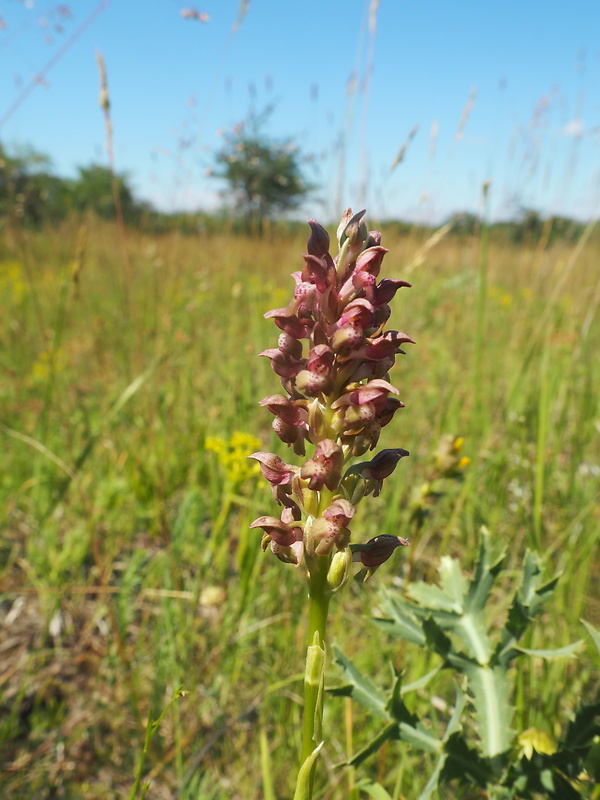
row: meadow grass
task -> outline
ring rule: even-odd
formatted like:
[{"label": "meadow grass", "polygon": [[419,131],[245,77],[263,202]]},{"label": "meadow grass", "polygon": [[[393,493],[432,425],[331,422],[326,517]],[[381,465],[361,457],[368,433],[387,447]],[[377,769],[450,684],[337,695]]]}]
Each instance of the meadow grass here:
[{"label": "meadow grass", "polygon": [[[3,467],[0,484],[5,513],[0,542],[2,637],[0,644],[2,796],[20,798],[117,798],[130,796],[146,738],[146,717],[158,718],[181,685],[188,693],[171,706],[147,748],[143,779],[152,781],[148,797],[204,800],[291,796],[301,739],[304,575],[260,554],[259,536],[247,526],[270,503],[268,490],[243,456],[257,449],[284,453],[257,401],[277,390],[277,379],[258,352],[274,345],[276,333],[262,313],[287,303],[305,239],[127,233],[128,270],[115,227],[91,219],[32,234],[14,228],[0,247],[1,355],[5,379],[0,386]],[[598,542],[600,450],[598,284],[597,241],[518,247],[491,239],[447,237],[406,273],[426,234],[417,229],[403,239],[385,235],[387,275],[413,282],[395,300],[391,321],[418,341],[396,365],[394,382],[406,407],[383,432],[382,447],[403,447],[412,452],[388,481],[387,494],[352,525],[361,542],[383,532],[411,537],[411,553],[397,553],[364,588],[353,584],[332,608],[331,636],[376,682],[398,655],[367,620],[376,601],[375,582],[401,584],[403,578],[434,580],[440,557],[448,553],[472,565],[482,524],[491,530],[498,551],[509,549],[509,573],[517,570],[529,546],[564,576],[529,646],[558,647],[585,635],[578,619],[600,623]],[[529,663],[517,676],[517,724],[554,733],[593,678],[593,665],[584,652],[578,662]],[[410,497],[427,479],[432,452],[445,434],[461,435],[470,464],[461,483],[450,484],[414,537]],[[325,720],[329,733],[325,798],[348,798],[347,777],[333,766],[368,735],[370,722],[353,720],[349,706],[330,700]],[[372,761],[373,777],[385,769],[394,798],[414,796],[407,788],[427,781],[426,762],[400,745]],[[431,667],[429,654],[407,647],[403,662],[409,682]]]}]

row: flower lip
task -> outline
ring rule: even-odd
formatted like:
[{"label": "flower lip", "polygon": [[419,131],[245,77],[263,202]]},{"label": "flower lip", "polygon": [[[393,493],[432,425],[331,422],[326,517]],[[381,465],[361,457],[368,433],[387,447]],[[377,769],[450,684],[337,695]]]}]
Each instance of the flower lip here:
[{"label": "flower lip", "polygon": [[308,331],[308,327],[293,312],[286,308],[279,308],[266,312],[263,316],[267,319],[273,318],[277,326],[292,337],[296,339],[306,338]]},{"label": "flower lip", "polygon": [[366,384],[359,386],[355,389],[342,395],[330,406],[335,409],[348,405],[360,405],[373,402],[385,402],[389,393],[399,394],[398,390],[388,382],[382,379],[374,379]]},{"label": "flower lip", "polygon": [[302,534],[301,526],[297,525],[288,525],[280,519],[270,516],[262,516],[253,521],[249,527],[251,528],[262,528],[268,536],[279,545],[283,547],[288,547],[300,539]]},{"label": "flower lip", "polygon": [[387,561],[396,548],[402,546],[407,546],[410,544],[407,539],[389,534],[381,534],[363,544],[351,544],[350,548],[353,554],[352,561],[360,561],[364,566],[368,567],[375,568]]},{"label": "flower lip", "polygon": [[291,465],[286,464],[281,458],[274,454],[266,452],[256,452],[246,457],[257,460],[260,465],[261,471],[266,480],[274,486],[281,486],[290,483],[292,477],[299,469]]}]

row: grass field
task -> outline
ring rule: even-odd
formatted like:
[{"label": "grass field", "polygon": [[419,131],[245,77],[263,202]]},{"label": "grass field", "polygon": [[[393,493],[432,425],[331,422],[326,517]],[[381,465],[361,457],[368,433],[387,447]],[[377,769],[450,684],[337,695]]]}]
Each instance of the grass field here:
[{"label": "grass field", "polygon": [[[40,233],[13,229],[0,247],[1,357],[5,379],[0,383],[1,499],[6,510],[0,542],[0,708],[1,796],[8,798],[129,798],[144,746],[148,713],[156,720],[181,685],[188,693],[169,708],[149,746],[142,777],[152,780],[147,797],[204,800],[292,796],[301,739],[305,585],[302,572],[260,552],[260,534],[247,528],[257,515],[273,513],[269,489],[245,454],[271,449],[288,458],[257,401],[280,388],[267,360],[255,355],[276,343],[277,331],[262,313],[288,303],[306,239],[129,234],[123,243],[114,226],[91,220]],[[385,235],[386,275],[412,281],[394,301],[392,324],[418,341],[397,363],[393,380],[406,407],[384,431],[382,446],[409,449],[380,499],[363,503],[352,530],[362,542],[383,531],[411,538],[410,553],[398,552],[364,587],[353,583],[332,603],[331,636],[376,682],[386,680],[397,650],[367,620],[377,602],[377,583],[400,586],[404,576],[434,581],[442,554],[457,556],[468,569],[476,556],[482,524],[490,530],[495,552],[509,551],[507,583],[530,547],[544,556],[548,576],[563,571],[555,595],[528,646],[555,648],[586,636],[580,617],[599,627],[600,328],[597,313],[600,296],[597,231],[576,245],[536,243],[518,248],[492,239],[448,237],[414,260],[427,235],[417,229],[403,239]],[[577,661],[527,662],[518,672],[515,727],[544,729],[552,737],[598,680],[590,650],[583,647]],[[332,766],[345,758],[349,740],[358,746],[373,724],[334,698],[325,708],[328,739],[320,798],[348,798],[348,775]],[[463,454],[471,459],[462,481],[448,481],[419,532],[411,521],[411,500],[429,476],[432,455],[442,436],[463,436]],[[365,774],[390,776],[384,781],[396,798],[414,798],[427,779],[427,764],[400,744],[367,763]],[[430,669],[434,656],[407,645],[404,662],[408,681]]]}]

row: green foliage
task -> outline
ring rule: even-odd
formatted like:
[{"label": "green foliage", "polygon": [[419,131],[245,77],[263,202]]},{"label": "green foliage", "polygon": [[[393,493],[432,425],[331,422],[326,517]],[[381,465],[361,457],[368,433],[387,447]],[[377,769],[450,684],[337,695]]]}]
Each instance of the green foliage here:
[{"label": "green foliage", "polygon": [[80,211],[92,211],[102,218],[114,220],[116,213],[113,181],[116,181],[116,190],[118,194],[121,212],[125,221],[130,222],[135,222],[145,210],[149,210],[149,206],[135,199],[129,177],[125,174],[121,174],[114,177],[110,169],[100,165],[92,165],[78,168],[79,177],[72,185],[73,205]]},{"label": "green foliage", "polygon": [[[74,180],[60,178],[52,174],[50,160],[45,156],[31,149],[24,149],[10,156],[0,142],[0,220],[10,218],[31,226],[61,222],[72,212],[92,212],[104,219],[115,219],[113,175],[109,168],[99,165],[78,168],[78,178]],[[143,214],[150,212],[150,207],[136,199],[127,174],[120,174],[114,178],[123,216],[127,223],[138,222]]]},{"label": "green foliage", "polygon": [[70,206],[70,182],[57,177],[49,172],[50,162],[47,157],[29,148],[25,148],[10,155],[0,142],[0,221],[10,216],[31,224],[38,225],[44,222],[57,222],[65,216]]},{"label": "green foliage", "polygon": [[[600,695],[588,705],[581,704],[556,745],[533,731],[524,731],[517,739],[510,727],[515,711],[512,701],[514,686],[508,666],[523,655],[545,659],[572,657],[582,642],[551,650],[532,650],[518,644],[553,594],[558,578],[543,582],[539,557],[529,551],[525,556],[520,583],[507,610],[505,624],[498,629],[498,609],[492,591],[505,559],[489,560],[489,535],[484,530],[474,575],[469,582],[455,558],[441,558],[439,586],[419,582],[408,585],[405,596],[382,588],[380,605],[383,616],[372,621],[389,636],[417,645],[442,658],[442,667],[462,676],[462,689],[457,689],[453,712],[440,739],[430,722],[409,711],[402,697],[415,687],[401,687],[401,673],[396,672],[387,696],[373,685],[340,650],[336,650],[336,663],[346,683],[330,691],[335,695],[351,697],[387,723],[381,732],[347,762],[353,766],[359,765],[389,740],[401,740],[416,749],[439,756],[434,769],[418,800],[426,800],[438,786],[455,779],[466,786],[477,786],[494,798],[534,798],[538,792],[556,800],[585,798],[591,781],[598,777],[596,764],[591,762],[600,730]],[[467,703],[466,688],[473,708],[476,736],[463,716]],[[588,625],[596,646],[600,645],[597,633]]]},{"label": "green foliage", "polygon": [[[260,538],[248,525],[272,498],[253,478],[231,487],[233,474],[205,444],[209,435],[230,443],[251,431],[270,450],[277,444],[257,400],[273,390],[273,377],[254,355],[272,344],[272,328],[262,317],[265,308],[284,305],[306,236],[287,226],[271,241],[225,236],[226,220],[197,238],[166,227],[161,235],[126,230],[132,268],[126,272],[115,223],[93,219],[86,223],[83,247],[80,220],[70,216],[55,229],[21,228],[23,248],[13,236],[0,237],[0,347],[5,380],[0,381],[0,437],[2,449],[0,543],[0,752],[0,796],[37,800],[121,800],[131,789],[144,745],[148,708],[156,716],[184,683],[189,700],[173,705],[151,742],[142,778],[153,782],[147,796],[202,800],[256,797],[269,769],[277,798],[291,798],[300,742],[301,680],[297,665],[306,632],[297,626],[305,600],[302,575],[292,568],[286,577],[260,552]],[[553,596],[513,646],[519,649],[509,668],[512,728],[545,730],[557,747],[578,695],[584,697],[599,662],[583,651],[578,660],[529,658],[521,651],[557,647],[572,641],[582,616],[598,630],[597,597],[598,420],[600,328],[595,321],[584,336],[582,322],[594,311],[598,248],[590,240],[559,297],[551,296],[571,251],[562,242],[546,251],[541,269],[529,250],[490,241],[487,312],[480,390],[487,413],[480,441],[473,440],[473,332],[476,327],[477,272],[460,240],[447,237],[409,277],[403,271],[421,243],[422,231],[413,227],[397,241],[385,230],[394,277],[411,279],[414,289],[400,299],[394,318],[417,338],[419,348],[401,360],[408,412],[384,430],[386,446],[410,449],[403,477],[388,482],[389,496],[355,521],[357,541],[385,532],[406,535],[412,544],[361,587],[354,584],[334,610],[330,627],[342,651],[380,693],[385,719],[368,710],[355,726],[356,754],[388,724],[388,661],[404,665],[398,700],[406,706],[404,731],[435,750],[391,742],[358,768],[354,790],[332,765],[346,757],[342,738],[344,703],[330,701],[323,729],[333,743],[321,752],[328,770],[314,790],[332,800],[367,798],[381,768],[390,797],[413,800],[429,781],[445,752],[481,781],[477,742],[468,701],[460,718],[462,729],[439,748],[452,714],[431,697],[455,706],[452,671],[435,652],[385,635],[364,617],[378,584],[435,583],[440,554],[450,554],[466,565],[476,561],[482,520],[494,531],[495,548],[507,547],[506,576],[521,574],[533,515],[534,464],[544,460],[540,537],[550,575],[563,571]],[[472,459],[461,480],[435,479],[436,501],[417,529],[411,495],[432,480],[432,456],[444,434],[463,434],[463,453]],[[500,621],[498,630],[485,627],[494,654],[517,592],[498,575],[490,595]],[[546,339],[548,443],[538,440],[542,347]],[[522,598],[510,634],[546,582],[541,578]],[[257,731],[264,728],[270,748],[269,767],[261,765]],[[424,636],[420,618],[404,617],[416,635]],[[464,799],[470,792],[453,785],[444,794]],[[591,776],[598,747],[590,749],[585,765]],[[442,631],[470,659],[457,633]]]},{"label": "green foliage", "polygon": [[225,181],[229,187],[226,197],[233,197],[235,211],[243,217],[248,233],[255,229],[262,234],[264,221],[297,208],[311,188],[303,176],[301,166],[302,159],[297,146],[290,141],[273,141],[261,130],[270,111],[261,115],[252,117],[246,122],[240,123],[230,132],[225,135],[225,143],[215,157],[217,167],[212,175]]}]

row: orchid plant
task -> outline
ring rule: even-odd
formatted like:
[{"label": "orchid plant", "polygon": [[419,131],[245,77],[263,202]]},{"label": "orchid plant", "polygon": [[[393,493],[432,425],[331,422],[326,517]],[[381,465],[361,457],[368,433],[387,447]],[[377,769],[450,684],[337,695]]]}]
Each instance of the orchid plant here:
[{"label": "orchid plant", "polygon": [[304,688],[303,744],[295,800],[311,799],[317,756],[323,745],[322,731],[326,625],[330,600],[349,580],[352,561],[363,564],[356,579],[367,580],[397,547],[409,545],[406,539],[385,532],[365,543],[352,542],[351,525],[358,504],[368,495],[379,496],[383,482],[409,452],[401,448],[381,450],[369,460],[355,461],[376,448],[382,430],[403,405],[388,375],[404,344],[415,342],[406,334],[384,328],[391,314],[390,302],[400,288],[411,286],[407,281],[378,277],[386,250],[381,245],[381,233],[367,230],[363,211],[356,214],[347,209],[337,230],[339,253],[334,259],[329,253],[330,239],[326,229],[313,220],[308,220],[311,230],[303,269],[292,274],[296,285],[289,305],[264,314],[281,330],[276,348],[263,351],[286,392],[265,397],[260,403],[274,415],[273,430],[299,457],[305,457],[307,442],[312,449],[302,466],[289,464],[273,453],[257,452],[249,457],[257,460],[281,510],[280,516],[261,516],[250,525],[263,530],[262,549],[270,549],[280,561],[297,566],[304,564],[308,579],[308,636]]}]

